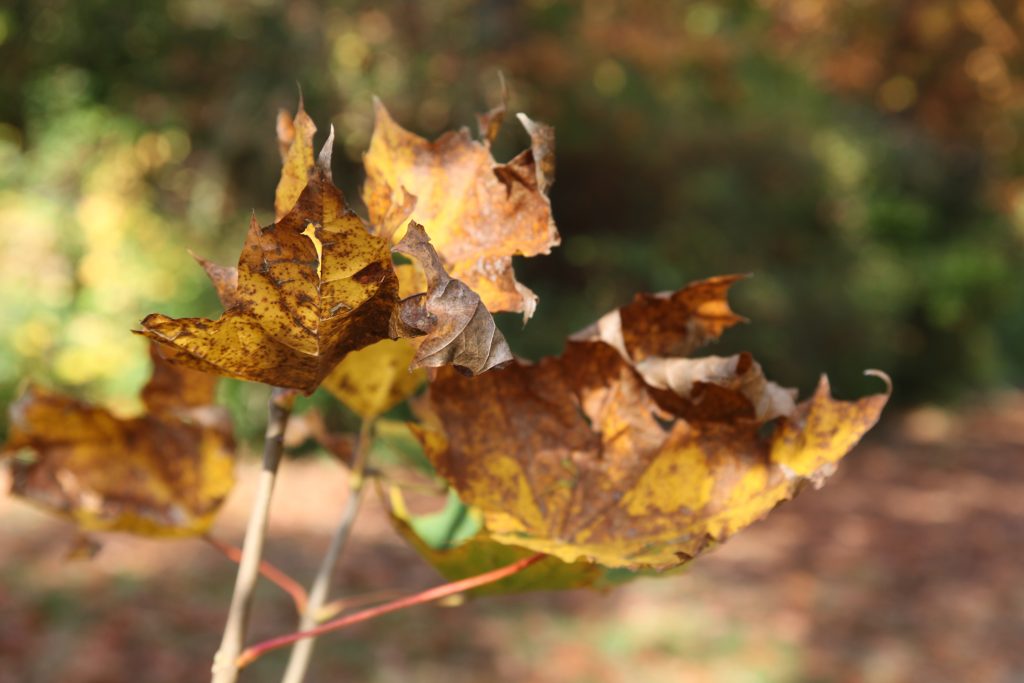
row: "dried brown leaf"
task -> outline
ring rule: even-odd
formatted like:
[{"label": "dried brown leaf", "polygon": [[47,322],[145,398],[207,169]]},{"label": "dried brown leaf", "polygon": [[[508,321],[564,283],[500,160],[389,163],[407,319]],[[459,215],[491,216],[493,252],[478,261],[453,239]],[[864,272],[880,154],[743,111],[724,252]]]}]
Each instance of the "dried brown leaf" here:
[{"label": "dried brown leaf", "polygon": [[626,360],[636,362],[651,356],[668,357],[687,356],[700,347],[719,338],[725,330],[745,320],[731,310],[727,298],[730,287],[747,276],[741,275],[726,275],[693,282],[678,291],[653,294],[645,293],[637,294],[633,302],[605,315],[596,322],[571,338],[580,341],[602,341],[616,348]]},{"label": "dried brown leaf", "polygon": [[417,348],[411,367],[437,367],[450,363],[466,373],[478,374],[512,361],[512,354],[502,334],[495,324],[493,318],[476,293],[463,283],[450,277],[444,268],[426,233],[421,225],[412,221],[403,239],[395,246],[394,250],[416,259],[426,275],[427,292],[402,300],[399,317],[404,336],[423,335],[414,338]]}]

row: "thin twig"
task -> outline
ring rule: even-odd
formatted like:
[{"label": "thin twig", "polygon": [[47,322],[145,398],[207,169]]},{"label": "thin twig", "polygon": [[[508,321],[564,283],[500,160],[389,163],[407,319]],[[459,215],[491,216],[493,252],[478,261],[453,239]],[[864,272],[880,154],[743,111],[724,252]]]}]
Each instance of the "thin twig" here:
[{"label": "thin twig", "polygon": [[235,664],[243,645],[252,601],[252,596],[258,577],[269,513],[269,508],[278,467],[283,449],[283,438],[296,393],[291,390],[275,388],[269,398],[268,421],[265,439],[262,468],[256,497],[249,519],[243,544],[235,586],[221,645],[214,658],[212,683],[235,683],[239,672]]},{"label": "thin twig", "polygon": [[237,661],[238,669],[243,668],[268,652],[286,646],[299,640],[313,638],[335,630],[366,621],[382,615],[409,607],[437,600],[495,582],[511,576],[544,559],[547,555],[540,553],[514,562],[506,566],[477,576],[438,586],[416,594],[342,617],[306,631],[298,632],[270,639],[249,647],[241,654]]},{"label": "thin twig", "polygon": [[324,605],[315,616],[317,624],[327,621],[346,611],[376,603],[381,603],[393,599],[400,594],[398,590],[381,590],[365,594],[338,599]]},{"label": "thin twig", "polygon": [[[308,598],[305,588],[294,579],[282,570],[266,560],[261,560],[259,567],[259,571],[262,576],[289,594],[293,601],[298,614],[304,614]],[[209,535],[202,535],[202,540],[221,553],[230,560],[236,563],[240,562],[242,553],[241,549]]]},{"label": "thin twig", "polygon": [[[366,480],[365,469],[372,441],[374,418],[364,417],[361,424],[354,460],[350,476],[350,489],[345,508],[309,591],[309,598],[306,609],[302,614],[298,630],[304,631],[315,627],[318,622],[317,618],[329,596],[331,577],[349,538],[360,508],[365,488],[363,484]],[[292,651],[281,683],[301,683],[307,672],[316,640],[311,638],[298,642]]]}]

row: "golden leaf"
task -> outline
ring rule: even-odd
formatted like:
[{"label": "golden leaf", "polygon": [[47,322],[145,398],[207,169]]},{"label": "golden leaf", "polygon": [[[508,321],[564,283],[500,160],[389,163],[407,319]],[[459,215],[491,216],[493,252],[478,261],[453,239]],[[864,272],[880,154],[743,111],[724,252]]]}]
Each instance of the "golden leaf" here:
[{"label": "golden leaf", "polygon": [[123,531],[152,536],[187,536],[205,533],[233,484],[234,446],[226,411],[212,404],[214,378],[167,362],[153,344],[151,354],[154,364],[153,376],[141,393],[148,412],[138,417],[123,420],[104,409],[32,386],[11,408],[11,432],[1,456],[10,457],[13,476],[12,492],[46,509],[68,516],[84,531]]},{"label": "golden leaf", "polygon": [[376,416],[388,410],[412,395],[426,379],[426,373],[423,369],[409,370],[417,349],[409,339],[393,340],[383,340],[359,350],[349,353],[324,380],[323,387],[335,397],[364,419]]},{"label": "golden leaf", "polygon": [[292,209],[274,225],[263,228],[253,218],[237,269],[237,288],[225,313],[216,321],[197,318],[174,319],[155,313],[143,320],[141,334],[180,351],[175,360],[200,370],[311,393],[346,353],[390,337],[391,317],[397,301],[398,284],[386,241],[369,233],[361,220],[350,210],[340,190],[332,182],[330,171],[331,136],[321,153],[316,168]]},{"label": "golden leaf", "polygon": [[284,110],[279,111],[277,122],[277,136],[282,159],[282,167],[281,176],[275,192],[275,220],[281,220],[292,208],[314,174],[316,166],[314,158],[313,139],[316,129],[314,122],[306,113],[301,98],[294,119]]},{"label": "golden leaf", "polygon": [[427,227],[447,272],[477,293],[488,310],[522,312],[527,320],[536,307],[536,295],[514,279],[512,255],[533,256],[547,253],[560,242],[546,193],[554,174],[554,138],[552,128],[521,118],[531,136],[531,147],[507,164],[498,164],[491,155],[489,137],[495,132],[498,118],[493,115],[484,121],[489,136],[482,141],[474,141],[467,130],[447,133],[432,143],[407,131],[394,122],[381,103],[376,101],[376,123],[368,152],[364,158],[367,178],[363,194],[373,225],[381,225],[396,204],[403,204],[405,191],[417,198],[411,218]]}]

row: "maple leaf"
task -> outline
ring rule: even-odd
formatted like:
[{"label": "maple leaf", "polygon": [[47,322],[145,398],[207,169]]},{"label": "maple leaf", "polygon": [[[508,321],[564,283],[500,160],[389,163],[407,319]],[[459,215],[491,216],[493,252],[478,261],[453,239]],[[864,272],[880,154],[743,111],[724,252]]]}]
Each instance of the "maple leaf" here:
[{"label": "maple leaf", "polygon": [[311,393],[346,353],[390,337],[391,317],[397,302],[398,285],[386,241],[369,233],[363,221],[350,210],[341,191],[333,183],[330,170],[333,130],[306,184],[292,208],[276,224],[263,228],[253,218],[237,268],[237,286],[229,298],[231,305],[217,321],[198,318],[173,319],[159,314],[151,314],[142,321],[141,334],[180,351],[175,360],[200,370]]},{"label": "maple leaf", "polygon": [[547,253],[561,241],[551,215],[547,191],[554,177],[554,129],[519,115],[531,138],[531,147],[506,164],[498,164],[490,153],[490,137],[495,134],[501,117],[490,115],[483,124],[488,132],[483,141],[474,140],[466,129],[445,134],[432,143],[398,126],[380,102],[375,100],[376,122],[368,153],[363,157],[367,176],[363,194],[373,225],[387,224],[385,217],[395,212],[395,205],[407,203],[406,192],[416,197],[411,219],[426,226],[447,271],[477,293],[490,312],[522,312],[528,320],[535,310],[537,296],[514,279],[512,255],[534,256]]},{"label": "maple leaf", "polygon": [[439,367],[449,363],[470,374],[478,374],[510,362],[512,355],[505,339],[478,295],[464,283],[449,276],[445,270],[423,227],[412,220],[403,238],[393,250],[416,259],[426,275],[427,291],[402,300],[398,320],[405,329],[403,336],[424,335],[415,339],[416,353],[411,367]]},{"label": "maple leaf", "polygon": [[[563,355],[530,365],[518,361],[502,370],[469,379],[447,369],[439,371],[429,390],[430,423],[418,430],[427,455],[466,503],[482,510],[491,539],[554,555],[569,563],[584,558],[611,567],[669,567],[689,559],[767,514],[778,503],[793,496],[807,480],[819,485],[878,418],[889,393],[849,402],[833,399],[824,377],[812,398],[796,406],[789,391],[768,382],[749,354],[726,358],[687,359],[647,356],[639,364],[626,359],[621,351],[588,333],[570,341]],[[675,331],[707,329],[701,306],[689,306],[690,297],[671,295],[658,298],[690,309],[689,315],[669,310]],[[707,291],[722,283],[711,280],[689,286],[683,292]],[[624,338],[633,337],[636,327],[623,323]],[[716,322],[702,339],[717,337]],[[724,291],[708,299],[721,302]],[[646,317],[635,324],[650,328]]]},{"label": "maple leaf", "polygon": [[226,411],[212,404],[216,378],[167,362],[155,344],[150,345],[154,372],[141,394],[147,411],[139,417],[122,419],[103,409],[33,386],[10,407],[11,434],[0,455],[11,459],[13,477],[12,492],[42,507],[71,518],[84,531],[123,531],[152,536],[187,536],[205,533],[233,484],[234,446]]}]

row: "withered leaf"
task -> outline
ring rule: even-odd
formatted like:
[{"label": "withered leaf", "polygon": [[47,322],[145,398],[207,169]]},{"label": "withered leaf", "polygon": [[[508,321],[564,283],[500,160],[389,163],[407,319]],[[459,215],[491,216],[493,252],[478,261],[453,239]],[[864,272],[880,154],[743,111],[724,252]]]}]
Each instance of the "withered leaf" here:
[{"label": "withered leaf", "polygon": [[633,366],[649,386],[651,394],[662,407],[680,417],[725,420],[740,418],[754,418],[762,422],[790,415],[795,407],[796,391],[784,388],[766,379],[760,366],[748,352],[727,357],[711,356],[693,359],[649,357]]},{"label": "withered leaf", "polygon": [[233,484],[234,446],[226,411],[212,404],[212,377],[167,362],[157,350],[153,351],[154,373],[142,394],[148,412],[136,418],[122,419],[101,408],[32,386],[10,409],[11,433],[1,456],[11,457],[12,493],[42,507],[73,519],[82,531],[123,531],[152,536],[187,536],[205,533]]},{"label": "withered leaf", "polygon": [[[758,365],[746,354],[726,359],[697,359],[689,366],[657,367],[659,361],[684,361],[649,357],[637,367],[604,341],[573,341],[561,357],[545,359],[533,366],[517,362],[502,370],[469,379],[447,369],[439,371],[429,391],[431,416],[441,428],[419,430],[427,455],[465,501],[483,512],[491,539],[554,555],[569,563],[584,558],[611,567],[669,567],[685,561],[767,514],[776,504],[793,496],[807,480],[819,484],[878,418],[889,393],[849,402],[832,399],[824,378],[812,399],[793,407],[789,392],[765,381]],[[775,429],[769,435],[762,428],[774,418]]]},{"label": "withered leaf", "polygon": [[466,129],[445,134],[432,143],[398,126],[378,100],[375,127],[368,152],[364,158],[367,178],[363,194],[373,225],[380,225],[406,190],[417,198],[411,218],[427,227],[447,272],[479,294],[487,310],[522,312],[527,320],[536,307],[536,295],[514,279],[512,255],[534,256],[547,253],[561,241],[551,215],[550,204],[546,192],[554,174],[554,140],[552,128],[524,120],[532,141],[531,147],[507,164],[498,164],[491,155],[489,137],[496,132],[497,116],[486,119],[487,139],[475,141]]},{"label": "withered leaf", "polygon": [[731,310],[727,298],[730,287],[747,276],[741,275],[726,275],[693,282],[677,291],[654,294],[644,293],[637,294],[632,302],[603,316],[596,322],[573,336],[576,341],[602,341],[616,348],[627,361],[636,362],[651,356],[666,357],[688,356],[702,346],[719,338],[726,329],[746,320]]},{"label": "withered leaf", "polygon": [[290,211],[272,226],[262,227],[253,218],[238,265],[236,289],[229,308],[217,321],[198,318],[174,319],[155,313],[143,320],[141,334],[181,352],[175,359],[199,370],[311,393],[345,354],[389,337],[398,286],[386,241],[369,233],[364,224],[349,208],[341,191],[334,184],[329,170],[333,135],[327,142],[306,185]]},{"label": "withered leaf", "polygon": [[448,275],[422,226],[412,220],[401,242],[395,246],[394,250],[416,259],[426,275],[427,292],[404,299],[399,310],[399,318],[404,336],[423,335],[414,339],[416,351],[411,367],[438,367],[449,364],[472,374],[478,374],[512,361],[512,355],[505,339],[478,295],[465,284]]}]

